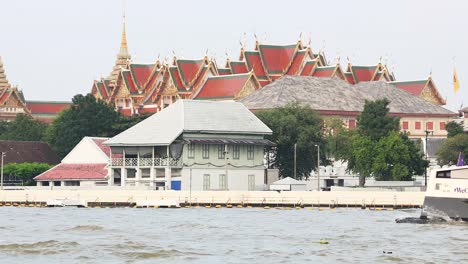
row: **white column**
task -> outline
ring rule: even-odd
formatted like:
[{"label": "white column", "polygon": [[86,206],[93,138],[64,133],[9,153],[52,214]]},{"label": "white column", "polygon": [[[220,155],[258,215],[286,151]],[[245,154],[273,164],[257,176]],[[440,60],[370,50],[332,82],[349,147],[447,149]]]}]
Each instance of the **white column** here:
[{"label": "white column", "polygon": [[170,161],[170,157],[169,144],[167,147],[167,162],[165,170],[165,190],[170,190],[171,188],[171,174]]},{"label": "white column", "polygon": [[152,167],[150,169],[150,186],[153,187],[155,186],[155,169],[156,168]]},{"label": "white column", "polygon": [[141,170],[138,166],[136,169],[135,180],[135,186],[139,186],[140,185],[141,177]]},{"label": "white column", "polygon": [[126,168],[124,167],[125,168],[121,168],[121,185],[123,188],[126,184]]},{"label": "white column", "polygon": [[112,186],[114,182],[114,172],[112,168],[112,167],[109,166],[108,171],[109,178],[108,181],[108,186]]}]

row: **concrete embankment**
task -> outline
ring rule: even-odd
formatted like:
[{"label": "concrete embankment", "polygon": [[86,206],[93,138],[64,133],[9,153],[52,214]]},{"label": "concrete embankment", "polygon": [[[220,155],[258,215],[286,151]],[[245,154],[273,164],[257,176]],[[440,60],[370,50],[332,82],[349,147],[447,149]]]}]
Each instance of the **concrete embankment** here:
[{"label": "concrete embankment", "polygon": [[302,206],[351,207],[382,207],[401,208],[418,207],[422,206],[425,192],[364,191],[300,192],[252,191],[248,192],[228,191],[199,191],[195,192],[181,191],[159,191],[137,190],[5,190],[0,192],[0,203],[12,205],[13,203],[22,204],[40,204],[45,205],[46,201],[54,199],[64,199],[83,200],[87,202],[89,206],[97,205],[104,206],[132,206],[138,201],[167,199],[179,201],[182,205],[219,205],[224,206],[228,205],[261,206]]}]

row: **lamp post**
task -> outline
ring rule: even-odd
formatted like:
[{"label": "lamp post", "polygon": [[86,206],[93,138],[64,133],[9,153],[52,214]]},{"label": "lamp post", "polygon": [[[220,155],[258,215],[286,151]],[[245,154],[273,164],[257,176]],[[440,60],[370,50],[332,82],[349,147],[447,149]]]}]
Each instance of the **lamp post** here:
[{"label": "lamp post", "polygon": [[294,179],[298,180],[297,179],[297,144],[294,144]]},{"label": "lamp post", "polygon": [[320,146],[317,144],[314,145],[317,147],[317,183],[318,191],[320,191]]},{"label": "lamp post", "polygon": [[3,178],[4,180],[3,173],[3,168],[4,158],[6,155],[6,153],[5,152],[1,152],[1,166],[0,171],[1,169],[0,176],[0,182],[1,190],[3,190]]},{"label": "lamp post", "polygon": [[427,128],[427,122],[426,124],[426,130],[424,131],[425,133],[425,152],[426,160],[428,163],[425,169],[425,176],[424,174],[425,181],[425,185],[427,189],[427,171],[429,166],[428,153],[428,136],[429,134],[433,135],[433,131],[429,131]]}]

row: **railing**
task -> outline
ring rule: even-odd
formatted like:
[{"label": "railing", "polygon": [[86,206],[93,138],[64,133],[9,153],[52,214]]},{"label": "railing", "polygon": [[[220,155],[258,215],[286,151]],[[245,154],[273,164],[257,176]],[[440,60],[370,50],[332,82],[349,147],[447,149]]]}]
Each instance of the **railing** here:
[{"label": "railing", "polygon": [[111,162],[111,166],[115,166],[120,167],[124,166],[129,167],[166,167],[169,162],[169,166],[174,167],[181,167],[182,165],[182,161],[181,159],[171,158],[140,158],[141,159],[135,158],[112,158]]}]

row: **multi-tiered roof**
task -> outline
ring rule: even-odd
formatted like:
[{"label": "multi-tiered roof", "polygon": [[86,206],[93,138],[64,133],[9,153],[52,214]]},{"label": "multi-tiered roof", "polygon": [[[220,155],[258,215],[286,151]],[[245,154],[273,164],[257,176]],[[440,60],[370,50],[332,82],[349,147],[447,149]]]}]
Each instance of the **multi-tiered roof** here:
[{"label": "multi-tiered roof", "polygon": [[150,64],[138,64],[131,62],[128,52],[124,25],[120,50],[112,72],[109,77],[94,82],[92,92],[96,97],[115,104],[122,113],[129,115],[145,112],[156,112],[179,99],[239,99],[262,87],[271,83],[284,76],[310,76],[324,78],[337,77],[353,85],[363,82],[378,81],[388,82],[405,91],[438,105],[444,105],[445,101],[441,96],[430,76],[427,80],[412,82],[396,82],[393,74],[384,63],[379,62],[374,65],[368,66],[354,65],[349,62],[345,70],[338,63],[328,63],[323,50],[314,53],[309,45],[304,45],[301,40],[289,45],[272,45],[262,44],[257,40],[253,49],[248,51],[242,44],[238,60],[227,60],[223,66],[218,66],[215,60],[206,56],[200,59],[181,59],[174,56],[171,64],[166,60],[162,62],[158,60]]}]

